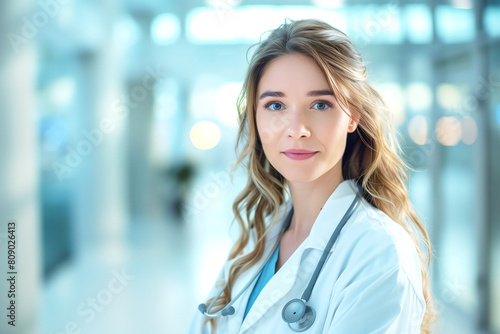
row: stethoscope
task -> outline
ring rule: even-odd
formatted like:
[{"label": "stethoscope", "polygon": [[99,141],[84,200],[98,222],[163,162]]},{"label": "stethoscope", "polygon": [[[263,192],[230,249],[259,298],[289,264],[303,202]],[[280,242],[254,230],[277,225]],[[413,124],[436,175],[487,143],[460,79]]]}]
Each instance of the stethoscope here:
[{"label": "stethoscope", "polygon": [[[351,204],[339,223],[328,242],[316,267],[309,283],[300,299],[293,299],[286,303],[282,310],[282,318],[294,332],[300,332],[305,331],[311,327],[315,320],[316,314],[314,310],[311,306],[306,305],[312,293],[313,288],[322,269],[330,251],[334,244],[341,230],[356,209],[362,197],[362,187],[358,183],[359,192]],[[207,308],[206,304],[201,303],[198,308],[206,317],[212,318],[216,318],[220,316],[228,316],[234,314],[235,310],[233,304],[260,275],[269,259],[273,255],[273,250],[271,252],[261,269],[224,308],[214,313],[208,313],[215,302],[223,292],[225,287],[223,287]],[[287,229],[290,223],[293,212],[293,206],[287,217],[283,228],[282,233]],[[274,249],[275,249],[280,241],[279,237]]]}]

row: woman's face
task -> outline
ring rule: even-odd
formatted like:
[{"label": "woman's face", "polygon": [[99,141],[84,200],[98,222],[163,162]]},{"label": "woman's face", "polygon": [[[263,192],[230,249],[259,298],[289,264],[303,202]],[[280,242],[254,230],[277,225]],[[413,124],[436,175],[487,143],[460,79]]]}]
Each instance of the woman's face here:
[{"label": "woman's face", "polygon": [[351,118],[341,109],[329,87],[326,79],[318,65],[310,58],[301,54],[295,53],[282,56],[267,64],[257,88],[256,107],[256,123],[266,157],[274,168],[290,182],[311,182],[318,179],[322,182],[332,178],[341,179],[341,163],[346,144],[347,134],[354,131],[358,122]]}]

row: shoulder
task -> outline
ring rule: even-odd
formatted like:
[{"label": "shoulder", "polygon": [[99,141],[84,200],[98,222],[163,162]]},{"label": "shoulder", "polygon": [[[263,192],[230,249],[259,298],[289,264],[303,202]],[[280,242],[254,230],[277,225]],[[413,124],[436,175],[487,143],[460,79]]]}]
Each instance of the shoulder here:
[{"label": "shoulder", "polygon": [[419,333],[426,305],[421,282],[420,263],[417,251],[412,239],[405,229],[382,212],[364,201],[341,231],[333,256],[332,273],[336,274],[332,287],[327,318],[329,319],[328,332],[339,333]]},{"label": "shoulder", "polygon": [[422,295],[421,265],[415,243],[407,231],[383,212],[363,200],[359,207],[345,226],[339,238],[338,251],[344,253],[344,266],[355,267],[358,275],[382,275],[390,270],[398,272],[399,279],[405,281],[411,285],[417,295]]}]

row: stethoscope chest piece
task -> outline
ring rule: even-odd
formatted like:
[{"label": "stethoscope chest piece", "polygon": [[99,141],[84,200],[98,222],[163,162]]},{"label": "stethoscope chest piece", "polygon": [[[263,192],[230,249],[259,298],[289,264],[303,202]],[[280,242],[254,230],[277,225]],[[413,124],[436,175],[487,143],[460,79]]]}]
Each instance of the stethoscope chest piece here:
[{"label": "stethoscope chest piece", "polygon": [[315,318],[315,311],[310,307],[305,305],[305,302],[301,299],[293,299],[286,304],[283,308],[282,313],[282,318],[289,326],[293,331],[297,332],[301,332],[306,330],[310,328],[314,322]]}]

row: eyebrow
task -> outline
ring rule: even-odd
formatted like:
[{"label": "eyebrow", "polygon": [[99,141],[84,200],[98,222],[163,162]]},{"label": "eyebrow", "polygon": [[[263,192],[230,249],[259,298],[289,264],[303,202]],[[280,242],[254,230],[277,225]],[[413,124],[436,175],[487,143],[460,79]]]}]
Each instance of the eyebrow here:
[{"label": "eyebrow", "polygon": [[[313,97],[316,96],[321,96],[328,95],[335,96],[334,93],[330,90],[315,90],[307,93],[307,96]],[[261,100],[266,97],[270,96],[275,97],[285,97],[284,93],[280,91],[266,91],[260,95],[259,100]]]}]

